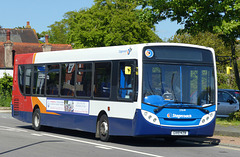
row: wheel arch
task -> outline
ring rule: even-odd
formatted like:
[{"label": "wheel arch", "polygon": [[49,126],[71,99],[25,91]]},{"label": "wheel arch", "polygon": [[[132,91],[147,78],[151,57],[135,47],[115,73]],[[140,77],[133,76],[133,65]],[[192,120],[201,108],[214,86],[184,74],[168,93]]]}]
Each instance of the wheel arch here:
[{"label": "wheel arch", "polygon": [[99,131],[99,121],[102,115],[104,115],[105,114],[108,118],[108,113],[107,115],[106,111],[102,110],[103,111],[100,111],[97,117],[96,126],[96,132],[95,136],[96,138],[100,138]]},{"label": "wheel arch", "polygon": [[34,111],[37,109],[41,110],[40,109],[40,108],[38,104],[35,104],[33,109],[32,114],[33,116]]}]

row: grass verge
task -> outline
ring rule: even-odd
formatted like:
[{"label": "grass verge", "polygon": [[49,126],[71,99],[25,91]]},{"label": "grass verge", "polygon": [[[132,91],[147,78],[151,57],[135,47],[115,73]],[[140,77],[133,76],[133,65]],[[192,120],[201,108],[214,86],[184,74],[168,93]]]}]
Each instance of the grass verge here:
[{"label": "grass verge", "polygon": [[236,120],[230,120],[227,118],[217,118],[216,120],[216,124],[219,125],[228,127],[226,126],[240,126],[240,121]]}]

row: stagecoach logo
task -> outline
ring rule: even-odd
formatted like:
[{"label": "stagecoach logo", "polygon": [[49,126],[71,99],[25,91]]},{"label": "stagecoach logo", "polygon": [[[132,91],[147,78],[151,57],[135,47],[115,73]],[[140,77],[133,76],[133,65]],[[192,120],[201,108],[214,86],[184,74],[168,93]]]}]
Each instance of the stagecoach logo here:
[{"label": "stagecoach logo", "polygon": [[127,53],[129,56],[132,51],[132,48],[130,47],[129,49],[125,50],[119,50],[119,53]]},{"label": "stagecoach logo", "polygon": [[169,113],[167,115],[168,118],[176,118],[180,119],[181,118],[192,118],[192,115],[188,114],[190,115],[182,115]]},{"label": "stagecoach logo", "polygon": [[152,58],[154,56],[154,52],[150,49],[147,49],[145,52],[145,56],[149,58]]},{"label": "stagecoach logo", "polygon": [[169,112],[167,115],[168,118],[171,118],[172,116],[171,112],[170,114]]}]

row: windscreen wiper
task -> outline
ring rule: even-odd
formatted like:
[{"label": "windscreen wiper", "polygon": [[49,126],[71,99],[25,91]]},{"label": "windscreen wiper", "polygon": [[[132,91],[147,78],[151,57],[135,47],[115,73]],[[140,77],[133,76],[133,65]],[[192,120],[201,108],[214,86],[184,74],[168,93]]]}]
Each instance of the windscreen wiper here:
[{"label": "windscreen wiper", "polygon": [[[198,109],[208,114],[209,112],[209,110],[207,110],[202,107],[191,106],[187,108],[194,109]],[[184,102],[183,102],[176,101],[172,103],[181,104],[192,104],[196,105],[194,103]]]},{"label": "windscreen wiper", "polygon": [[[142,103],[150,106],[156,107],[158,108],[154,109],[155,114],[157,112],[158,112],[164,108],[165,108],[165,105],[166,107],[169,103],[182,104],[192,104],[196,105],[194,103],[184,102],[180,102],[177,101],[173,102],[169,102],[161,106],[154,105],[149,103],[144,102]],[[204,107],[199,107],[191,106],[186,108],[191,109],[198,109],[208,114],[209,112],[209,110],[202,108]],[[176,108],[174,107],[169,107],[172,108]]]},{"label": "windscreen wiper", "polygon": [[161,106],[159,106],[155,109],[154,110],[155,113],[160,111],[161,110],[167,105],[172,102],[169,102]]},{"label": "windscreen wiper", "polygon": [[163,108],[170,103],[172,102],[169,102],[161,106],[154,105],[149,103],[144,102],[142,103],[150,106],[156,107],[158,108],[154,109],[154,112],[158,112]]},{"label": "windscreen wiper", "polygon": [[144,102],[141,102],[144,104],[155,107],[159,107],[159,106],[148,103]]}]

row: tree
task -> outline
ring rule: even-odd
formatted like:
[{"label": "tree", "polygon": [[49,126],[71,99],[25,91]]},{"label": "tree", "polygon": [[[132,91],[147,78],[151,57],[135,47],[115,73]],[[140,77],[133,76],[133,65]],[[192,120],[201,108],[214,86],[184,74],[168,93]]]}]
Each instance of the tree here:
[{"label": "tree", "polygon": [[[44,37],[47,33],[50,36],[49,41],[50,43],[55,44],[67,44],[67,41],[68,35],[67,35],[69,31],[67,20],[68,19],[64,19],[59,22],[57,21],[53,24],[47,27],[51,29],[47,31],[43,31],[39,36],[40,37]],[[67,17],[67,14],[65,14],[65,17]],[[69,13],[70,15],[70,12]]]},{"label": "tree", "polygon": [[158,42],[162,41],[154,32],[154,26],[146,22],[142,22],[139,17],[140,10],[136,9],[137,5],[136,3],[129,0],[94,0],[95,4],[91,8],[87,9],[83,9],[79,11],[75,11],[69,12],[64,15],[65,18],[61,21],[49,26],[50,30],[42,33],[49,34],[50,38],[49,42],[56,43],[60,42],[65,43],[72,44],[74,48],[95,47],[109,46],[131,44],[143,43],[150,42]]},{"label": "tree", "polygon": [[74,48],[91,47],[111,46],[118,45],[135,44],[140,43],[151,42],[155,42],[162,41],[155,34],[148,25],[148,24],[144,22],[140,22],[138,15],[139,11],[135,9],[137,7],[136,3],[130,3],[125,0],[95,0],[95,5],[91,8],[87,10],[80,10],[79,12],[70,15],[70,20],[69,25],[70,29],[68,41],[71,43],[74,43]]},{"label": "tree", "polygon": [[180,32],[187,32],[194,35],[200,32],[204,32],[206,31],[218,34],[223,40],[225,44],[231,47],[231,54],[233,62],[236,81],[239,90],[240,88],[240,84],[239,73],[237,63],[236,48],[237,40],[240,36],[240,22],[239,18],[240,12],[240,0],[187,0],[141,0],[137,1],[144,7],[146,8],[145,11],[146,15],[154,17],[154,21],[162,20],[169,17],[172,21],[176,21],[181,24],[184,24],[184,29]]}]

